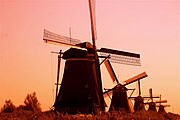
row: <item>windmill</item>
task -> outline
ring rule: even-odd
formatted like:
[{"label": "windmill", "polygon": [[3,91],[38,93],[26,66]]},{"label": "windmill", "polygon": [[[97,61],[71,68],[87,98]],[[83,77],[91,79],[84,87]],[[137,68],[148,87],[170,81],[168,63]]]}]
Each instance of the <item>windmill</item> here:
[{"label": "windmill", "polygon": [[[135,101],[134,106],[134,110],[136,111],[141,110],[145,110],[145,104],[149,104],[149,108],[153,110],[155,110],[154,107],[153,97],[154,98],[159,98],[159,96],[153,96],[152,93],[152,89],[149,89],[149,96],[145,96],[147,97],[141,95],[140,81],[138,79],[138,96],[136,97],[132,97],[130,98],[134,98]],[[144,103],[144,99],[149,99],[152,101],[148,103]]]},{"label": "windmill", "polygon": [[165,105],[161,104],[163,103],[167,103],[167,100],[161,100],[161,94],[160,96],[160,100],[155,102],[158,104],[158,103],[160,104],[155,106],[159,108],[158,111],[158,113],[166,113],[165,108],[165,107],[169,107],[171,106],[167,104]]},{"label": "windmill", "polygon": [[[156,111],[156,101],[155,103],[153,99],[155,98],[159,98],[159,96],[157,95],[153,95],[152,90],[152,88],[150,88],[149,91],[149,96],[141,96],[142,100],[142,106],[148,105],[148,107],[149,105],[148,110],[155,111]],[[139,110],[146,109],[144,107],[141,109],[137,109],[135,110]],[[144,102],[144,98],[145,99],[149,100],[146,102]],[[159,102],[161,101],[157,101],[157,103]],[[135,100],[135,102],[136,102],[136,101]],[[163,102],[163,101],[162,100],[162,102]]]},{"label": "windmill", "polygon": [[156,104],[153,100],[153,96],[152,89],[151,87],[149,90],[150,100],[152,101],[146,104],[149,104],[149,106],[148,110],[156,111]]},{"label": "windmill", "polygon": [[128,97],[127,94],[127,90],[133,90],[131,89],[127,89],[126,86],[127,85],[128,85],[134,82],[144,78],[147,77],[147,74],[144,72],[137,75],[123,82],[126,84],[121,84],[117,78],[111,64],[109,60],[106,60],[104,63],[106,67],[113,82],[116,81],[117,85],[111,89],[108,89],[108,90],[104,92],[104,97],[106,97],[112,94],[112,97],[110,106],[109,111],[113,111],[114,110],[119,111],[134,112],[131,102]]},{"label": "windmill", "polygon": [[[165,109],[163,108],[168,107],[170,107],[170,105],[164,105],[161,103],[167,103],[167,100],[161,100],[161,99],[161,95],[157,96],[153,96],[152,92],[152,88],[150,88],[149,91],[150,96],[149,99],[150,97],[150,102],[144,103],[146,104],[150,105],[149,106],[148,110],[150,111],[154,111],[157,112],[157,111],[156,107],[160,108],[158,109],[158,113],[166,113]],[[159,98],[160,100],[156,101],[153,100],[153,98]]]},{"label": "windmill", "polygon": [[[101,75],[100,67],[99,58],[103,58],[107,59],[107,57],[110,61],[124,64],[135,65],[137,66],[140,65],[140,56],[139,54],[122,51],[105,48],[97,49],[96,46],[96,41],[97,37],[96,33],[95,16],[95,0],[89,0],[89,8],[91,25],[92,43],[88,42],[81,42],[80,40],[53,33],[47,30],[44,30],[43,40],[48,43],[63,45],[66,45],[70,47],[67,51],[63,52],[61,50],[59,58],[65,59],[64,72],[59,92],[57,94],[56,99],[54,105],[56,111],[73,114],[80,113],[92,113],[96,114],[101,112],[105,110],[104,100],[103,95]],[[57,75],[57,85],[59,84],[58,81],[59,77]],[[97,55],[101,52],[101,56]],[[59,70],[60,65],[59,63],[58,68]]]}]

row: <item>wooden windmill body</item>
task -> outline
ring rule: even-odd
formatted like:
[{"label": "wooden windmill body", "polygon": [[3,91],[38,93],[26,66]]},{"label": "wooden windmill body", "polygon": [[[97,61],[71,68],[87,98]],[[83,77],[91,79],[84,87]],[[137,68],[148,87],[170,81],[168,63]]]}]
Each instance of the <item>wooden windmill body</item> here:
[{"label": "wooden windmill body", "polygon": [[72,114],[81,113],[96,113],[98,109],[100,111],[104,110],[104,100],[102,94],[102,85],[101,80],[99,80],[95,72],[96,70],[95,62],[92,57],[88,57],[86,51],[73,48],[71,48],[64,53],[62,58],[66,60],[65,65],[63,77],[60,90],[54,105],[55,109],[55,110]]}]

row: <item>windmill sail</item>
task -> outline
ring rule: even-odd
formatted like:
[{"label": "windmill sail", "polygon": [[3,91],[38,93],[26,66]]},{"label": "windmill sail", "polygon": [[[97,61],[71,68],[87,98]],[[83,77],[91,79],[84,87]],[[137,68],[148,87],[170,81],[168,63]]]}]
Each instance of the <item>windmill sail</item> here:
[{"label": "windmill sail", "polygon": [[98,100],[100,104],[101,109],[104,110],[105,108],[104,104],[104,100],[102,92],[102,87],[101,74],[99,60],[96,48],[96,44],[95,41],[97,38],[96,31],[95,12],[95,0],[89,0],[89,5],[90,19],[91,25],[92,41],[93,46],[92,53],[94,54],[94,58],[95,66],[96,69],[94,69],[94,73],[96,74],[97,80],[96,79],[97,86],[97,90],[99,95],[98,99],[99,98]]},{"label": "windmill sail", "polygon": [[114,90],[109,90],[111,91],[107,90],[109,91],[103,93],[103,97],[105,98],[112,95],[113,91]]},{"label": "windmill sail", "polygon": [[160,101],[156,101],[155,103],[167,103],[167,100],[158,100]]},{"label": "windmill sail", "polygon": [[148,76],[146,73],[147,72],[143,72],[129,79],[124,81],[125,83],[125,85],[127,85],[131,83],[144,78]]},{"label": "windmill sail", "polygon": [[93,45],[95,45],[95,41],[97,38],[96,25],[95,12],[95,0],[89,0],[89,5],[90,15],[91,25],[91,29],[92,37]]},{"label": "windmill sail", "polygon": [[80,44],[82,42],[80,40],[64,36],[54,33],[44,29],[44,31],[43,40],[48,43],[59,44],[68,45],[72,46],[76,46],[77,47],[76,43],[77,44]]},{"label": "windmill sail", "polygon": [[130,65],[139,66],[141,65],[140,58],[140,54],[132,53],[123,51],[115,50],[106,48],[102,48],[99,50],[97,51],[100,52],[101,55],[106,56],[110,55],[110,59],[109,59],[111,62],[123,64]]},{"label": "windmill sail", "polygon": [[119,82],[112,67],[109,61],[110,60],[106,60],[105,62],[104,60],[104,63],[108,71],[111,78],[114,83],[115,80],[118,84]]}]

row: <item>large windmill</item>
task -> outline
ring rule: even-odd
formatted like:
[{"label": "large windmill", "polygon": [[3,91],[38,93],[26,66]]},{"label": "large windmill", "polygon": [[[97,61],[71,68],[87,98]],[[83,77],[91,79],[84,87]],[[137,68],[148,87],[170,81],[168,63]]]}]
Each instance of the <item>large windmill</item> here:
[{"label": "large windmill", "polygon": [[[105,48],[97,49],[96,46],[96,41],[97,37],[96,33],[95,16],[95,0],[89,0],[89,7],[91,26],[92,39],[92,43],[88,42],[81,42],[80,40],[69,37],[64,36],[45,30],[44,29],[44,34],[43,39],[45,42],[54,44],[67,45],[72,47],[63,53],[61,51],[59,58],[65,59],[65,67],[60,89],[58,93],[54,104],[55,110],[72,114],[81,113],[93,113],[95,114],[105,110],[103,94],[99,58],[109,59],[110,61],[125,64],[136,65],[136,66],[140,65],[140,55],[138,54],[127,52],[110,49]],[[102,52],[101,56],[97,55]],[[59,79],[59,77],[56,78]]]}]

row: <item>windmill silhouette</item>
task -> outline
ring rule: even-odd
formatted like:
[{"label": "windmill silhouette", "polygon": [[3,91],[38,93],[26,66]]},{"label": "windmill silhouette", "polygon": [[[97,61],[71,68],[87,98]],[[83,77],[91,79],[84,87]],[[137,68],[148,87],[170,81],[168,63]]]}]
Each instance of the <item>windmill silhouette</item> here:
[{"label": "windmill silhouette", "polygon": [[155,104],[160,104],[155,106],[159,108],[158,111],[158,113],[166,113],[165,108],[166,107],[170,107],[170,105],[168,104],[161,104],[163,103],[167,103],[167,100],[161,100],[161,94],[160,96],[160,100],[155,102],[157,103]]}]

